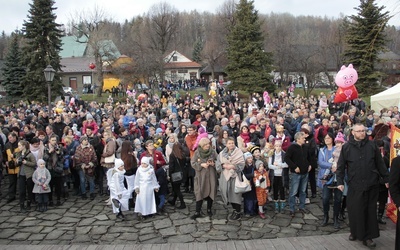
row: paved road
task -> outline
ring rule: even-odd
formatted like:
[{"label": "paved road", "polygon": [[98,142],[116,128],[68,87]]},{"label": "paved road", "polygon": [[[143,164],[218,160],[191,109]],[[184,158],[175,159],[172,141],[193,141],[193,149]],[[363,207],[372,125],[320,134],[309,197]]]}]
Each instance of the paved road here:
[{"label": "paved road", "polygon": [[[25,214],[19,213],[19,206],[16,200],[9,204],[4,203],[6,199],[3,195],[0,207],[0,245],[67,245],[71,244],[86,245],[117,245],[175,243],[193,243],[216,242],[236,240],[250,240],[338,234],[346,235],[349,231],[346,221],[341,223],[342,227],[340,230],[335,230],[332,223],[324,228],[319,226],[323,216],[321,198],[312,199],[307,208],[312,212],[308,214],[297,213],[294,219],[290,217],[288,211],[283,214],[275,214],[272,209],[272,203],[268,204],[266,213],[267,219],[262,219],[258,216],[248,218],[244,217],[239,221],[233,221],[227,220],[232,209],[228,206],[223,206],[219,196],[214,205],[213,218],[205,217],[192,220],[188,217],[194,213],[195,203],[193,194],[184,194],[184,198],[187,205],[186,209],[178,210],[168,204],[166,208],[166,213],[142,220],[137,217],[132,211],[126,212],[126,221],[117,220],[110,205],[106,205],[104,197],[98,197],[93,201],[81,199],[77,196],[72,196],[59,207],[51,207],[47,212],[41,213],[33,210]],[[388,225],[382,226],[382,230],[393,232],[394,224],[388,221]]]}]

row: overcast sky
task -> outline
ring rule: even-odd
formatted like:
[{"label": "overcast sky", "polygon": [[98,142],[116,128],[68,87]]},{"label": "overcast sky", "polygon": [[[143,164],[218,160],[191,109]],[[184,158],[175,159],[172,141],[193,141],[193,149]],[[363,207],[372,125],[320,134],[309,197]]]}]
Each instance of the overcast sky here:
[{"label": "overcast sky", "polygon": [[[261,13],[282,13],[287,12],[296,16],[301,15],[324,16],[338,18],[340,14],[349,15],[358,13],[353,9],[359,5],[359,0],[254,0],[255,8]],[[58,8],[56,11],[57,17],[57,22],[61,24],[66,24],[74,12],[80,12],[84,10],[90,11],[94,9],[96,5],[103,10],[116,21],[122,21],[147,12],[152,5],[161,2],[160,0],[60,0],[56,0],[54,6]],[[23,20],[27,19],[29,4],[34,0],[0,0],[0,31],[4,31],[8,34],[17,28],[22,28]],[[224,3],[224,0],[168,0],[167,2],[181,11],[190,11],[196,9],[200,12],[207,11],[214,13],[216,9]],[[400,26],[400,0],[376,0],[377,4],[380,6],[384,5],[393,17],[389,24],[393,25]]]}]

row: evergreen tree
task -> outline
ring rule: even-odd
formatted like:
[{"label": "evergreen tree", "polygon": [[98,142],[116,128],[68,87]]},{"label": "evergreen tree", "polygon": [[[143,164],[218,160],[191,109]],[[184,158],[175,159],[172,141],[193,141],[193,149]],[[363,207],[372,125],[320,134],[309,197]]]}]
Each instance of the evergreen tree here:
[{"label": "evergreen tree", "polygon": [[270,53],[264,52],[264,37],[261,30],[261,23],[258,16],[258,12],[254,8],[254,1],[241,0],[240,1],[234,14],[235,24],[228,35],[228,51],[227,49],[228,63],[226,70],[229,78],[232,82],[230,88],[247,91],[248,93],[255,92],[261,92],[266,90],[272,92],[275,87],[271,80],[272,77],[270,73],[272,70],[272,56]]},{"label": "evergreen tree", "polygon": [[9,51],[6,57],[4,70],[3,73],[4,80],[2,83],[5,89],[7,94],[7,98],[14,100],[15,98],[20,99],[23,93],[22,79],[23,79],[25,75],[25,69],[22,65],[21,57],[21,53],[19,44],[20,38],[20,34],[17,32],[12,34],[12,38],[10,46]]},{"label": "evergreen tree", "polygon": [[203,48],[203,42],[199,39],[195,42],[192,56],[193,61],[198,62],[196,63],[201,63],[202,59],[201,60],[201,55]]},{"label": "evergreen tree", "polygon": [[59,53],[61,49],[61,39],[62,35],[61,26],[55,22],[56,16],[53,11],[56,9],[53,0],[33,0],[33,4],[30,4],[28,19],[23,25],[23,32],[26,44],[23,49],[23,61],[26,68],[26,74],[23,82],[24,90],[23,97],[30,101],[33,100],[41,101],[47,103],[47,85],[43,71],[47,65],[51,65],[56,72],[53,82],[50,84],[52,97],[57,96],[62,94],[62,85],[60,76],[58,72],[61,72],[60,58]]},{"label": "evergreen tree", "polygon": [[358,10],[358,15],[352,15],[346,25],[347,29],[346,38],[347,47],[344,54],[346,64],[352,63],[358,73],[358,79],[356,86],[361,95],[371,95],[380,91],[378,82],[382,74],[374,69],[374,65],[378,60],[378,54],[383,51],[386,40],[384,30],[390,18],[389,12],[383,12],[384,6],[379,7],[375,4],[375,0],[361,0],[360,6],[355,9]]}]

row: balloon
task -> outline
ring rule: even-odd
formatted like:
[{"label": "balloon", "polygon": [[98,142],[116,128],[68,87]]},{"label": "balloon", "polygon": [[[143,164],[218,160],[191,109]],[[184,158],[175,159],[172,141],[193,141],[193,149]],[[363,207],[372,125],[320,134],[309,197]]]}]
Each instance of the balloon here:
[{"label": "balloon", "polygon": [[350,65],[347,67],[344,65],[342,66],[340,70],[337,74],[335,78],[335,82],[338,87],[347,88],[354,85],[357,81],[358,79],[358,75],[356,70],[354,69],[352,64],[348,64]]},{"label": "balloon", "polygon": [[340,103],[352,100],[358,98],[358,94],[357,90],[353,84],[351,87],[345,88],[339,87],[339,88],[336,93],[334,100],[334,103]]}]

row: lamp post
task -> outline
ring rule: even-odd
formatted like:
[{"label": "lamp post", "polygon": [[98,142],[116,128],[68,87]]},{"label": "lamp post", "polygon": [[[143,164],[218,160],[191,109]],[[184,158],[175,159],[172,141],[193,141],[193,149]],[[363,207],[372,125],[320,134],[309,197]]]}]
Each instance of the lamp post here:
[{"label": "lamp post", "polygon": [[50,84],[52,83],[56,72],[51,65],[47,65],[47,67],[43,70],[44,74],[48,87],[48,99],[49,113],[51,116],[51,88]]}]

